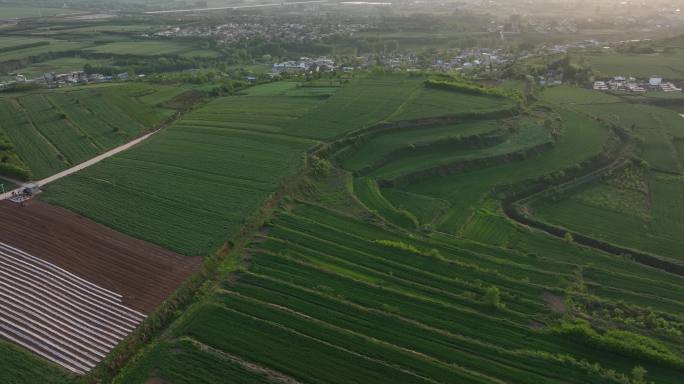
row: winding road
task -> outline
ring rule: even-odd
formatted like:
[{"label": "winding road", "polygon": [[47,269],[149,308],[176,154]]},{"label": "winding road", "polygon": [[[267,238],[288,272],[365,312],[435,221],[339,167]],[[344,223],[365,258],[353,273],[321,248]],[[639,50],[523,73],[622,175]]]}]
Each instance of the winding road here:
[{"label": "winding road", "polygon": [[[40,187],[65,177],[89,167],[103,160],[113,156],[121,152],[125,151],[138,144],[146,140],[161,130],[161,128],[159,128],[122,145],[99,155],[93,158],[53,175],[31,183],[25,183],[28,184],[36,184]],[[4,200],[12,197],[12,193],[21,193],[24,187],[23,185],[18,188],[0,195],[0,200]]]}]

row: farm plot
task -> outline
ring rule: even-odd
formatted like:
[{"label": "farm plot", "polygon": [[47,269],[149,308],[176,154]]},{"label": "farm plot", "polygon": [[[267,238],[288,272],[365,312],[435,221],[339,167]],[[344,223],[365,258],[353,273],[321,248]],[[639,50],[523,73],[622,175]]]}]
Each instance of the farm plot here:
[{"label": "farm plot", "polygon": [[89,59],[77,57],[63,57],[55,59],[43,61],[31,64],[25,67],[14,71],[15,72],[25,75],[30,78],[35,78],[42,76],[46,73],[56,72],[57,73],[65,73],[75,71],[79,71],[83,69],[84,65],[88,64],[93,65],[111,65],[111,61],[107,60]]},{"label": "farm plot", "polygon": [[602,199],[596,197],[597,192],[607,188],[605,183],[591,187],[559,202],[543,201],[535,209],[535,213],[541,218],[552,223],[561,225],[584,234],[610,242],[677,260],[684,260],[680,252],[684,244],[681,235],[683,228],[684,217],[682,191],[684,187],[684,177],[656,173],[647,176],[646,191],[636,191],[631,187],[608,185],[611,191],[610,196]]},{"label": "farm plot", "polygon": [[109,86],[66,91],[62,90],[38,93],[17,97],[0,98],[0,130],[4,132],[21,160],[32,173],[34,178],[39,179],[91,158],[98,154],[127,142],[160,122],[169,115],[168,111],[138,100],[134,96],[128,97],[136,90],[125,86]]},{"label": "farm plot", "polygon": [[643,157],[653,168],[670,172],[678,172],[682,170],[678,155],[673,143],[673,137],[684,137],[684,125],[674,112],[658,107],[620,103],[621,104],[596,106],[582,105],[576,108],[601,118],[618,123],[626,128],[631,129],[644,140],[643,149]]},{"label": "farm plot", "polygon": [[0,16],[0,19],[14,19],[34,17],[44,17],[62,15],[79,12],[77,10],[65,8],[26,7],[14,6],[3,6],[2,10],[3,10],[2,16]]},{"label": "farm plot", "polygon": [[[112,121],[119,124],[112,124],[131,134],[141,126],[149,128],[158,124],[163,120],[171,116],[176,112],[174,107],[169,107],[164,104],[187,90],[177,87],[164,86],[145,84],[127,84],[120,86],[103,88],[101,92],[94,90],[90,96],[95,96],[91,101],[101,98],[102,102],[92,106],[93,110],[99,115],[107,116]],[[114,113],[118,111],[123,112],[118,120]],[[107,105],[117,106],[113,109],[106,109]],[[96,110],[99,105],[100,109]]]},{"label": "farm plot", "polygon": [[[550,257],[528,258],[508,250],[465,242],[411,237],[314,206],[296,205],[290,213],[279,213],[249,248],[250,270],[236,273],[172,327],[169,338],[122,373],[117,382],[143,381],[158,377],[176,382],[208,382],[213,375],[209,372],[195,376],[192,370],[183,371],[177,368],[194,366],[201,352],[210,354],[223,372],[236,362],[242,365],[235,378],[242,380],[248,372],[275,372],[279,382],[383,383],[390,379],[397,382],[436,382],[605,383],[604,373],[610,370],[625,374],[633,368],[633,357],[568,341],[556,333],[530,329],[529,322],[549,310],[544,303],[544,293],[562,287],[569,266]],[[651,361],[640,361],[648,370],[651,381],[676,384],[680,372]],[[582,263],[596,262],[619,270],[632,267],[628,261],[591,253]],[[499,287],[505,308],[496,308],[482,298],[487,287]],[[566,247],[564,257],[571,258],[583,253]],[[588,361],[595,369],[582,370],[580,360]],[[592,275],[612,287],[609,279],[602,280],[598,272]],[[624,278],[633,282],[635,277],[625,273]]]},{"label": "farm plot", "polygon": [[33,94],[19,98],[18,102],[27,112],[32,123],[40,133],[44,137],[56,148],[68,163],[73,164],[77,164],[87,159],[95,156],[98,152],[97,145],[79,128],[66,119],[66,115],[60,112],[41,94]]},{"label": "farm plot", "polygon": [[310,82],[284,81],[278,81],[249,88],[239,93],[248,96],[294,96],[309,97],[326,98],[331,96],[341,87],[330,84]]},{"label": "farm plot", "polygon": [[92,43],[81,41],[74,41],[50,39],[41,39],[48,42],[48,44],[44,44],[28,45],[24,47],[18,46],[14,49],[5,51],[0,51],[0,62],[19,60],[34,56],[50,53],[64,52],[71,51],[76,51],[90,46]]},{"label": "farm plot", "polygon": [[[62,113],[76,126],[83,132],[86,133],[98,150],[115,147],[125,142],[119,126],[112,126],[100,118],[100,115],[91,111],[85,100],[90,100],[91,96],[74,98],[72,93],[62,93],[51,94],[46,96],[51,104]],[[96,103],[103,100],[95,100],[94,103]],[[135,129],[136,124],[135,123],[131,128]]]},{"label": "farm plot", "polygon": [[553,142],[550,133],[542,126],[533,122],[521,123],[517,132],[512,133],[505,141],[489,147],[479,148],[452,149],[448,147],[438,147],[432,152],[404,156],[373,171],[373,176],[386,179],[394,178],[408,173],[420,171],[432,167],[449,164],[460,161],[491,158],[496,156],[514,153],[538,147]]},{"label": "farm plot", "polygon": [[37,201],[26,202],[24,207],[4,201],[0,205],[0,224],[4,229],[0,234],[0,241],[23,250],[108,290],[122,294],[124,305],[146,313],[150,312],[166,298],[200,263],[200,259],[184,257],[121,234],[66,210]]},{"label": "farm plot", "polygon": [[97,46],[97,47],[88,48],[88,51],[105,54],[120,55],[154,56],[159,55],[175,55],[191,57],[217,57],[219,53],[208,49],[198,49],[191,44],[175,41],[165,40],[163,41],[135,41],[115,42]]},{"label": "farm plot", "polygon": [[270,83],[256,86],[248,88],[239,94],[250,96],[273,96],[284,95],[285,93],[298,87],[300,83],[293,81],[278,81]]},{"label": "farm plot", "polygon": [[617,97],[587,90],[568,87],[559,87],[546,90],[543,95],[545,101],[574,109],[579,112],[599,118],[606,122],[619,125],[626,129],[631,131],[643,139],[643,156],[653,168],[670,172],[680,172],[682,168],[672,140],[684,137],[684,125],[680,116],[676,112],[663,108],[651,105],[626,102]]},{"label": "farm plot", "polygon": [[0,297],[0,337],[10,340],[74,373],[84,374],[94,368],[116,344],[135,328],[144,318],[143,314],[123,305],[120,295],[93,284],[33,255],[0,242],[0,275],[4,278],[0,284],[3,288]]},{"label": "farm plot", "polygon": [[613,53],[609,54],[587,55],[582,56],[591,67],[602,75],[607,77],[620,76],[632,76],[642,78],[647,78],[655,74],[662,76],[668,79],[684,79],[684,73],[680,64],[684,58],[684,50],[678,49],[671,53],[637,54],[621,54]]},{"label": "farm plot", "polygon": [[45,360],[24,349],[10,342],[0,338],[0,365],[4,368],[0,374],[0,380],[4,383],[34,383],[57,384],[67,384],[73,381],[68,373],[56,364],[47,364]]},{"label": "farm plot", "polygon": [[467,218],[476,210],[479,202],[496,186],[542,176],[548,173],[574,165],[601,152],[608,135],[608,130],[598,122],[581,114],[566,110],[559,110],[565,127],[565,134],[558,139],[553,148],[541,154],[519,161],[503,163],[448,176],[426,179],[406,186],[400,189],[419,195],[423,195],[448,201],[451,205],[447,212],[439,219],[438,228],[446,232],[453,233],[466,222]]},{"label": "farm plot", "polygon": [[416,93],[411,95],[410,99],[395,112],[390,118],[390,120],[408,120],[447,115],[452,115],[468,113],[479,113],[483,114],[510,109],[515,106],[515,102],[509,99],[505,98],[477,95],[472,95],[451,91],[423,87]]},{"label": "farm plot", "polygon": [[418,220],[411,212],[396,208],[384,197],[379,188],[376,181],[371,178],[366,177],[354,179],[354,191],[359,200],[370,210],[375,212],[389,221],[395,224],[408,229],[415,229],[418,225]]},{"label": "farm plot", "polygon": [[25,164],[32,172],[33,176],[38,178],[52,174],[66,168],[67,164],[64,158],[60,158],[60,154],[56,148],[36,129],[25,110],[13,99],[0,99],[0,129],[2,129],[12,144],[15,151]]},{"label": "farm plot", "polygon": [[[245,122],[244,114],[230,112],[234,106],[233,100],[218,100],[188,115],[188,117],[135,148],[49,186],[43,196],[45,200],[67,207],[121,231],[187,255],[205,255],[219,248],[231,235],[235,234],[245,221],[278,186],[302,164],[304,150],[313,145],[311,141],[247,130],[238,130],[226,127]],[[265,113],[261,125],[272,124],[276,116]],[[249,116],[253,124],[259,124],[258,116]],[[240,100],[248,97],[234,97]]]},{"label": "farm plot", "polygon": [[191,113],[185,117],[183,124],[212,127],[218,127],[275,133],[292,134],[292,130],[288,129],[289,126],[296,126],[300,118],[324,102],[313,98],[305,98],[281,96],[237,96],[217,99],[209,103],[206,107]]},{"label": "farm plot", "polygon": [[[371,177],[385,181],[383,185],[388,185],[388,181],[397,180],[413,175],[424,173],[429,170],[472,161],[486,161],[502,156],[516,154],[529,151],[533,153],[553,142],[549,131],[533,119],[521,119],[506,123],[499,121],[479,121],[452,126],[429,128],[420,128],[411,130],[392,132],[372,138],[362,145],[343,154],[342,165],[349,167],[362,167],[367,164],[371,165],[369,173]],[[467,210],[449,210],[450,203],[443,196],[420,193],[411,190],[412,186],[398,187],[406,191],[395,189],[385,189],[394,195],[391,203],[383,196],[384,190],[378,188],[376,182],[367,178],[361,178],[355,184],[355,191],[358,198],[370,209],[375,211],[389,221],[406,228],[415,228],[416,223],[431,223],[436,219],[435,214],[445,216],[439,220],[452,220],[451,215],[457,213],[461,215],[467,214]],[[500,137],[491,142],[484,139],[480,135],[497,132]],[[460,192],[476,184],[470,183],[458,188]],[[470,139],[464,144],[458,144],[453,140],[464,139]],[[416,205],[427,203],[426,212]],[[416,140],[426,140],[423,144]],[[459,220],[463,220],[465,216],[460,216]]]},{"label": "farm plot", "polygon": [[[31,201],[22,206],[7,202],[0,202],[0,224],[4,229],[0,233],[0,293],[0,338],[11,341],[75,373],[89,372],[122,339],[136,327],[141,320],[175,290],[177,286],[199,266],[200,260],[180,256],[120,234],[68,211],[35,201]],[[13,363],[3,368],[16,371],[9,373],[29,377],[30,373],[20,373],[22,365]],[[3,360],[21,356],[22,352],[9,349]]]},{"label": "farm plot", "polygon": [[348,150],[340,160],[343,168],[354,171],[377,162],[396,150],[412,146],[419,146],[442,140],[461,138],[494,131],[500,128],[504,123],[491,120],[489,121],[477,121],[412,129],[408,129],[390,132],[373,138],[359,146]]},{"label": "farm plot", "polygon": [[293,135],[317,139],[331,139],[354,130],[365,128],[388,118],[416,92],[423,87],[422,79],[402,76],[376,76],[372,77],[353,80],[350,84],[344,85],[331,97],[319,106],[287,126],[287,131]]},{"label": "farm plot", "polygon": [[[5,36],[0,37],[0,52],[8,52],[14,50],[21,49],[32,46],[38,46],[42,44],[49,44],[50,39],[41,38],[25,37]],[[4,12],[4,6],[3,9]]]}]

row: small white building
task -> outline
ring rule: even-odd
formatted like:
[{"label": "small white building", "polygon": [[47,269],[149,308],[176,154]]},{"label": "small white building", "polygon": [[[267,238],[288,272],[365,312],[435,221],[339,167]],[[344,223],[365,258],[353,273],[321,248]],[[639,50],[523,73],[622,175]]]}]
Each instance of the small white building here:
[{"label": "small white building", "polygon": [[670,82],[666,82],[668,83],[661,83],[660,87],[662,91],[667,92],[680,92],[683,90],[674,84]]},{"label": "small white building", "polygon": [[649,85],[656,87],[660,86],[664,78],[656,76],[651,76],[649,80]]},{"label": "small white building", "polygon": [[595,83],[594,81],[593,88],[594,90],[605,91],[609,90],[609,88],[607,84],[603,81],[596,81]]}]

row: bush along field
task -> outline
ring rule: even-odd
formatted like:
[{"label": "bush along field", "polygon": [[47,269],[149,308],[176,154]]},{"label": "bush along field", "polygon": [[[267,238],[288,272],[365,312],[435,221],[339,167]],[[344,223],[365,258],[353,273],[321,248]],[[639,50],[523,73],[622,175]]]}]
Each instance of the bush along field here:
[{"label": "bush along field", "polygon": [[[162,382],[209,383],[227,379],[239,383],[618,383],[679,383],[684,372],[684,308],[682,276],[662,268],[650,268],[630,257],[581,245],[571,235],[554,237],[508,217],[505,203],[541,193],[550,202],[576,201],[615,210],[626,210],[643,219],[656,216],[646,197],[655,195],[653,176],[663,178],[662,193],[673,193],[677,175],[654,174],[646,163],[634,157],[640,149],[636,135],[577,109],[542,100],[511,117],[510,105],[472,115],[455,110],[420,119],[392,120],[417,102],[409,88],[403,102],[354,126],[322,125],[321,132],[298,130],[297,122],[323,121],[324,109],[352,115],[355,104],[345,96],[345,87],[384,87],[394,79],[404,85],[405,77],[357,80],[326,96],[303,96],[290,84],[259,86],[239,96],[219,98],[194,111],[144,145],[47,189],[46,198],[129,232],[187,254],[209,254],[229,235],[231,248],[226,258],[208,258],[215,271],[186,306],[162,308],[171,324],[111,378],[116,383]],[[88,201],[93,194],[118,203],[109,208]],[[262,209],[248,220],[240,219],[261,205]],[[410,87],[427,87],[422,79]],[[310,139],[337,138],[323,143]],[[148,322],[148,330],[162,325]]]}]

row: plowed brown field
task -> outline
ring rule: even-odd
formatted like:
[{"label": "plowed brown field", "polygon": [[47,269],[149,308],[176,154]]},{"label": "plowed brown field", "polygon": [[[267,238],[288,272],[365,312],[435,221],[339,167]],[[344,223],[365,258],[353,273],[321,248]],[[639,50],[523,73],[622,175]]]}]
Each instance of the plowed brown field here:
[{"label": "plowed brown field", "polygon": [[124,235],[67,210],[38,201],[32,200],[21,205],[5,201],[0,201],[0,241],[25,251],[52,263],[93,283],[123,295],[124,304],[148,314],[176,289],[201,263],[201,257],[185,257],[151,244]]}]

